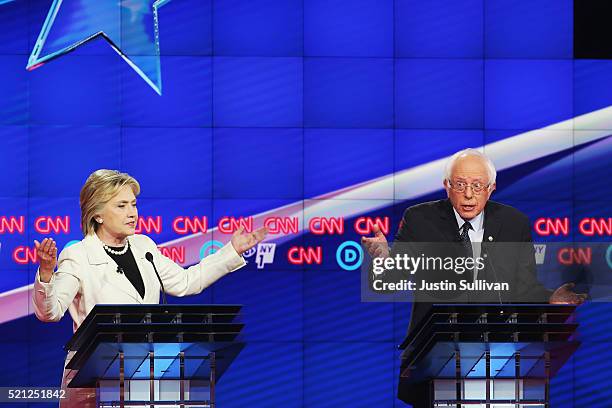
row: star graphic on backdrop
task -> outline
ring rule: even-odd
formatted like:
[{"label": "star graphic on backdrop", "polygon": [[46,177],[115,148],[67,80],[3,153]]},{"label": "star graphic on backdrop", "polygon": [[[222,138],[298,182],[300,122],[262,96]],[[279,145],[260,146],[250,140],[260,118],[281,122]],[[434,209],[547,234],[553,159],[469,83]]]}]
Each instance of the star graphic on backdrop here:
[{"label": "star graphic on backdrop", "polygon": [[158,27],[158,8],[166,4],[171,0],[61,0],[54,0],[31,54],[26,69],[33,70],[54,59],[70,52],[82,45],[100,36],[107,40],[116,52],[160,95],[162,91]]}]

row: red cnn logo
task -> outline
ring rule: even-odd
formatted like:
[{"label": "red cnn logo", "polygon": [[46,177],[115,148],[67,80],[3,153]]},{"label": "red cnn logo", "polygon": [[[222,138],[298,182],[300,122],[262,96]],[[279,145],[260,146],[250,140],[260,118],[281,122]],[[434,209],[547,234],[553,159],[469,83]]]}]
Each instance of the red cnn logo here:
[{"label": "red cnn logo", "polygon": [[157,247],[163,255],[169,258],[173,261],[179,263],[185,263],[185,246],[169,246],[167,247]]},{"label": "red cnn logo", "polygon": [[297,234],[299,229],[299,221],[297,217],[269,217],[264,220],[264,226],[268,228],[268,233],[271,234]]},{"label": "red cnn logo", "polygon": [[612,218],[585,218],[580,221],[579,225],[579,229],[580,233],[586,236],[590,236],[597,235],[601,236],[604,235],[612,236]]},{"label": "red cnn logo", "polygon": [[537,234],[541,236],[558,235],[565,235],[565,236],[569,234],[569,220],[568,216],[563,218],[538,218],[534,224],[534,228]]},{"label": "red cnn logo", "polygon": [[289,249],[287,256],[290,263],[294,265],[313,264],[322,264],[322,246],[312,247],[302,247],[294,246]]},{"label": "red cnn logo", "polygon": [[14,262],[18,264],[23,265],[30,263],[37,263],[37,258],[36,249],[24,246],[17,246],[13,252],[12,257]]},{"label": "red cnn logo", "polygon": [[35,231],[41,234],[57,233],[63,233],[68,234],[70,231],[70,216],[59,217],[41,216],[36,218],[34,225]]},{"label": "red cnn logo", "polygon": [[331,235],[335,234],[340,235],[344,233],[344,219],[341,217],[313,217],[309,222],[309,229],[313,234],[318,235]]},{"label": "red cnn logo", "polygon": [[582,248],[575,248],[568,247],[560,249],[557,255],[558,262],[563,265],[574,265],[572,264],[590,265],[592,260],[592,250],[590,247]]},{"label": "red cnn logo", "polygon": [[233,233],[237,230],[242,226],[246,232],[253,232],[253,218],[250,216],[245,218],[241,217],[237,219],[234,217],[227,217],[223,217],[219,220],[218,227],[219,232],[227,234]]},{"label": "red cnn logo", "polygon": [[180,234],[194,233],[198,232],[205,233],[207,232],[207,217],[194,217],[178,216],[173,220],[172,227],[175,233]]},{"label": "red cnn logo", "polygon": [[25,216],[14,217],[16,216],[0,216],[0,234],[6,233],[13,234],[16,232],[23,234],[25,230]]},{"label": "red cnn logo", "polygon": [[135,232],[139,234],[143,232],[149,233],[153,232],[159,234],[162,230],[162,220],[161,216],[154,216],[156,217],[149,216],[144,217],[139,217],[135,231]]},{"label": "red cnn logo", "polygon": [[355,230],[358,234],[367,235],[371,234],[374,225],[378,225],[382,233],[386,235],[389,231],[389,217],[385,217],[383,218],[377,217],[373,219],[370,217],[360,217],[356,219],[354,226]]}]

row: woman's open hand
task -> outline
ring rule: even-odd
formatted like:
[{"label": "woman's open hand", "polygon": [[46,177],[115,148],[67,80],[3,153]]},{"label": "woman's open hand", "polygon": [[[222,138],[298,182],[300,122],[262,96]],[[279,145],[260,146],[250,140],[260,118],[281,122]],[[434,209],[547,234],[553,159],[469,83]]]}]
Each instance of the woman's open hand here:
[{"label": "woman's open hand", "polygon": [[54,271],[57,265],[57,247],[55,241],[51,238],[44,238],[40,244],[36,239],[34,242],[36,247],[37,257],[40,266],[39,270],[41,282],[49,282]]},{"label": "woman's open hand", "polygon": [[238,254],[241,255],[245,252],[253,247],[264,239],[268,231],[267,227],[263,227],[252,232],[248,233],[244,233],[244,228],[242,225],[232,236],[231,243]]}]

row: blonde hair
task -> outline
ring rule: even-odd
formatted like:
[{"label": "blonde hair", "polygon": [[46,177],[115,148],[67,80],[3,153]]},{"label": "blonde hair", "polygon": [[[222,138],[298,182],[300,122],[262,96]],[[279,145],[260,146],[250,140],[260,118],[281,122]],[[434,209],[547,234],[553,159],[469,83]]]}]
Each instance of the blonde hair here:
[{"label": "blonde hair", "polygon": [[135,197],[140,193],[140,185],[133,177],[126,173],[122,173],[116,170],[99,169],[93,172],[87,179],[80,192],[81,228],[85,236],[92,234],[97,230],[99,225],[94,218],[102,209],[118,192],[123,187],[127,185],[131,187]]}]

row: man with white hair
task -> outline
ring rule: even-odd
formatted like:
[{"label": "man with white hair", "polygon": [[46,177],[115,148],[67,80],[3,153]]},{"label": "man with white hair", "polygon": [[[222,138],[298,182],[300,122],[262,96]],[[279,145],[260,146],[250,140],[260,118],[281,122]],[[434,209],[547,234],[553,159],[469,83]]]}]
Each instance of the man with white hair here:
[{"label": "man with white hair", "polygon": [[[373,258],[386,258],[402,251],[408,243],[434,243],[443,242],[460,244],[472,257],[479,257],[480,243],[500,243],[505,246],[496,259],[489,259],[489,264],[494,264],[490,273],[486,267],[483,271],[473,270],[462,275],[461,279],[476,280],[476,274],[494,273],[496,280],[512,280],[514,293],[502,301],[515,303],[536,302],[545,302],[567,304],[582,304],[586,296],[572,292],[573,284],[566,284],[554,291],[548,290],[537,280],[529,218],[518,209],[488,200],[496,187],[496,170],[490,159],[478,150],[466,149],[455,153],[447,163],[443,184],[447,194],[447,199],[423,203],[406,209],[395,238],[393,249],[389,249],[386,238],[378,228],[374,229],[375,236],[361,239],[368,252]],[[399,398],[418,407],[425,406],[426,385],[420,388],[403,386],[400,377]],[[431,307],[431,303],[413,301],[409,332],[416,327]],[[472,296],[470,300],[478,302],[494,299],[502,302],[501,294],[489,292],[480,298]],[[507,247],[519,248],[515,254],[508,254]],[[388,270],[389,274],[398,273],[394,270]]]}]

